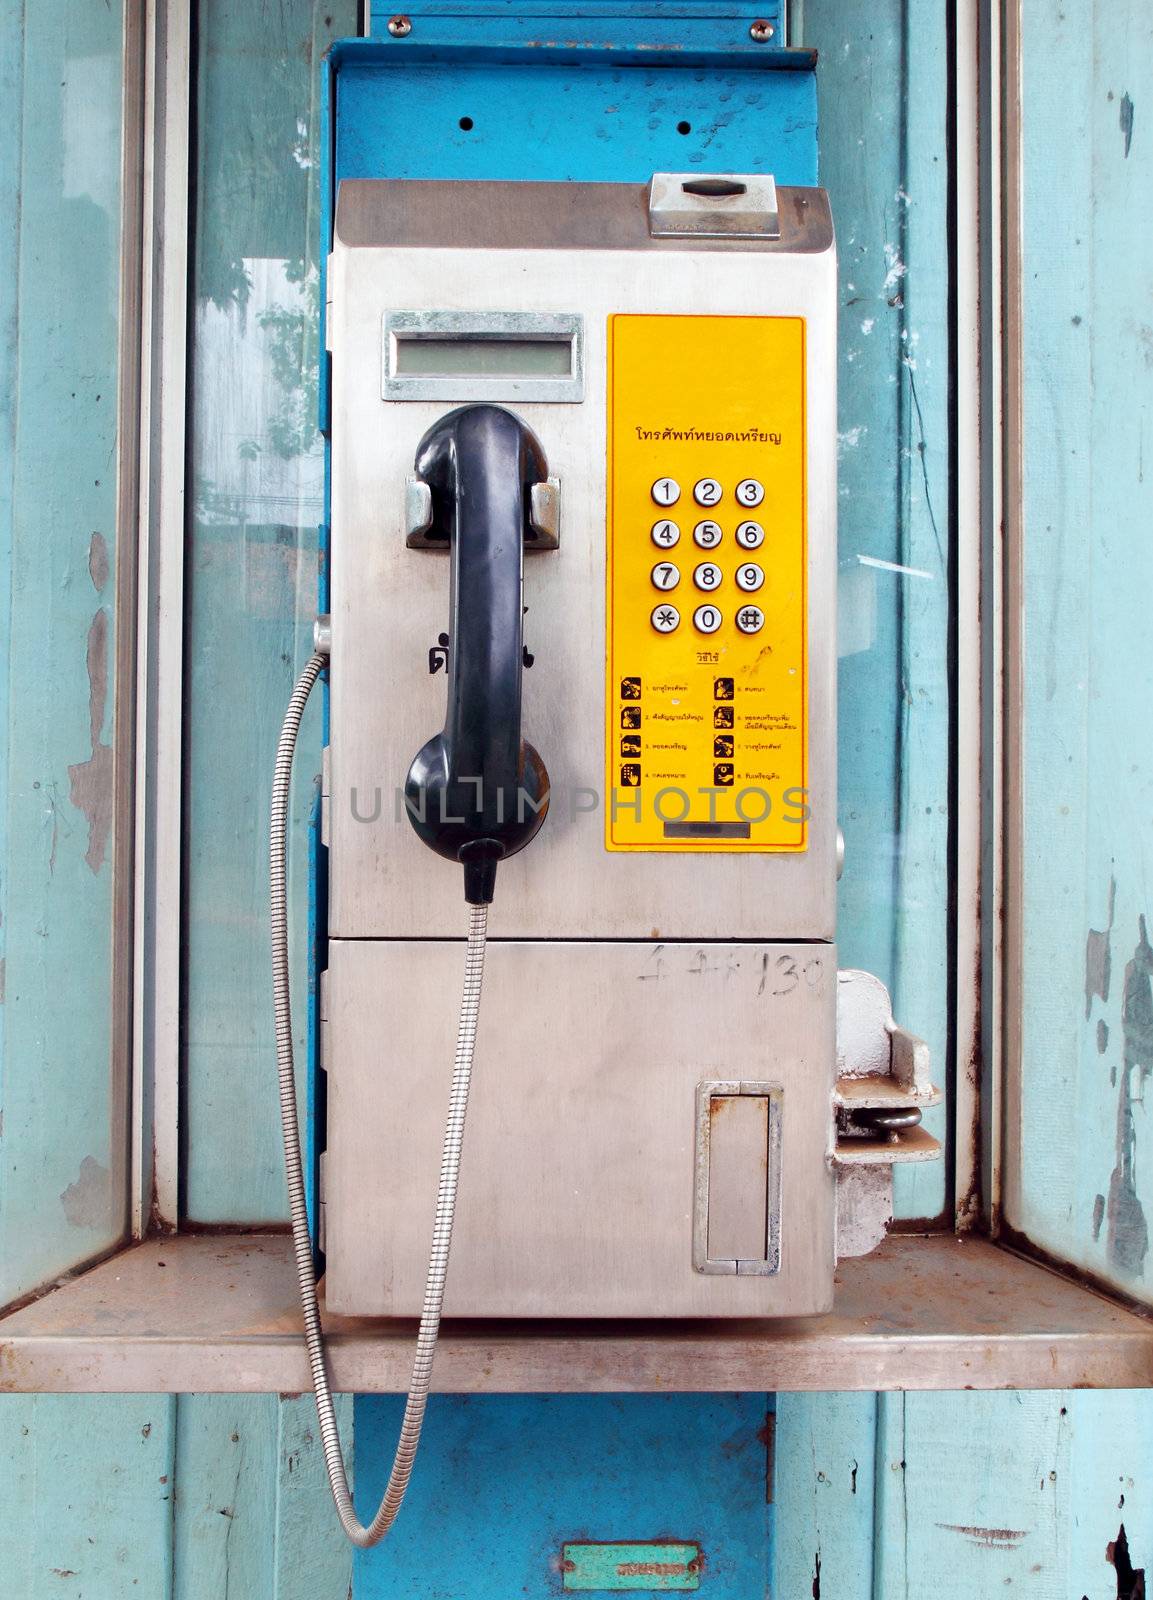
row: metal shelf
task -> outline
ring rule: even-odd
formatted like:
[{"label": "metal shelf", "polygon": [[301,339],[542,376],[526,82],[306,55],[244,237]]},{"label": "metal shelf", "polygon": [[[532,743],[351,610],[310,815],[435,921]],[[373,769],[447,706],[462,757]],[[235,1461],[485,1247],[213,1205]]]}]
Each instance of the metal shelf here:
[{"label": "metal shelf", "polygon": [[[500,1392],[1132,1388],[1153,1385],[1153,1323],[1046,1268],[979,1239],[891,1236],[873,1255],[840,1264],[834,1312],[825,1317],[754,1322],[444,1323],[433,1386],[444,1392]],[[297,1392],[309,1387],[287,1237],[278,1234],[182,1235],[136,1245],[0,1320],[0,1392]],[[335,1388],[363,1393],[404,1391],[409,1380],[414,1324],[331,1317],[326,1320]]]}]

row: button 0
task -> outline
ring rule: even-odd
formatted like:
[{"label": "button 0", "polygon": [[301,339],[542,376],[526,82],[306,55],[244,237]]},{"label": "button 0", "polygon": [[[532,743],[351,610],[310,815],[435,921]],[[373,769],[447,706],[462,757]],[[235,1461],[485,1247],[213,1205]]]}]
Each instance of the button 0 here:
[{"label": "button 0", "polygon": [[693,581],[697,588],[706,592],[710,592],[718,588],[723,580],[723,574],[720,567],[712,563],[702,563],[695,567],[693,574]]},{"label": "button 0", "polygon": [[651,526],[651,537],[654,543],[662,548],[671,548],[679,542],[681,531],[677,523],[669,519],[660,519]]},{"label": "button 0", "polygon": [[750,550],[758,548],[763,544],[765,536],[763,526],[755,520],[748,520],[739,524],[735,531],[735,538],[738,545],[743,549]]},{"label": "button 0", "polygon": [[719,503],[723,495],[723,488],[719,481],[713,478],[703,478],[694,483],[693,494],[698,505],[709,507]]},{"label": "button 0", "polygon": [[681,492],[680,485],[674,480],[667,477],[657,479],[652,485],[651,490],[652,499],[660,506],[672,506],[679,500]]},{"label": "button 0", "polygon": [[717,522],[710,520],[703,520],[695,525],[693,532],[694,541],[700,548],[709,549],[716,547],[721,541],[723,535],[721,527]]},{"label": "button 0", "polygon": [[673,589],[679,584],[681,575],[679,568],[671,562],[659,562],[651,570],[651,581],[654,587],[663,591],[669,591]]},{"label": "button 0", "polygon": [[735,575],[738,587],[745,592],[755,592],[763,585],[765,578],[764,570],[756,563],[746,563],[738,568]]},{"label": "button 0", "polygon": [[699,632],[706,634],[715,633],[719,628],[723,620],[721,611],[715,605],[707,604],[699,607],[694,611],[693,618],[694,625]]},{"label": "button 0", "polygon": [[651,612],[651,622],[654,629],[659,633],[666,634],[673,632],[680,624],[680,614],[676,607],[669,605],[659,605]]},{"label": "button 0", "polygon": [[760,505],[764,498],[764,487],[759,481],[753,478],[747,478],[738,483],[735,491],[736,499],[740,504],[752,508]]},{"label": "button 0", "polygon": [[763,611],[755,605],[747,605],[740,608],[736,615],[736,622],[739,630],[746,634],[754,634],[760,631],[764,625],[765,617]]}]

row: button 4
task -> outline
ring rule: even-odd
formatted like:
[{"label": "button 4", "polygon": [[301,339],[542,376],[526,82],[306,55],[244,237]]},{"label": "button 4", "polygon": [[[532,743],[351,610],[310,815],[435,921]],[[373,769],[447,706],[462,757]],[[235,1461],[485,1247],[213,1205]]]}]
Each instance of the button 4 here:
[{"label": "button 4", "polygon": [[662,548],[671,548],[679,542],[681,531],[677,523],[669,519],[660,519],[651,526],[651,537],[654,543]]},{"label": "button 4", "polygon": [[679,500],[681,492],[680,486],[674,479],[663,477],[656,480],[651,487],[651,497],[656,504],[667,507],[673,505]]}]

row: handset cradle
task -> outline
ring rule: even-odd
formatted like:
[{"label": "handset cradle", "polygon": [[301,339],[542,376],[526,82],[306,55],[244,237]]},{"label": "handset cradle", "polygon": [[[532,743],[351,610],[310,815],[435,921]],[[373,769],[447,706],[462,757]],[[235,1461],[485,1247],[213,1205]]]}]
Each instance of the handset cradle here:
[{"label": "handset cradle", "polygon": [[423,746],[411,763],[405,786],[407,815],[420,838],[440,855],[464,865],[466,898],[472,905],[492,902],[497,862],[521,850],[539,830],[548,808],[549,779],[542,759],[521,733],[523,646],[523,547],[530,528],[532,488],[548,478],[544,451],[532,430],[512,412],[498,406],[479,404],[458,408],[437,421],[420,440],[414,468],[431,493],[432,534],[447,538],[451,561],[447,702],[445,726]]}]

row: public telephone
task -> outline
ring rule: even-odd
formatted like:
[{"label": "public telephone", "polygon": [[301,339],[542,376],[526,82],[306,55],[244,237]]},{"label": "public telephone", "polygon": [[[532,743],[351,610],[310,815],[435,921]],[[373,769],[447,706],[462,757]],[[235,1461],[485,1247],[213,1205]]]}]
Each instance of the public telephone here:
[{"label": "public telephone", "polygon": [[[836,1066],[835,514],[836,257],[826,195],[756,175],[660,174],[647,185],[346,180],[339,189],[328,277],[327,339],[332,361],[330,701],[324,811],[329,860],[328,965],[322,980],[321,1059],[328,1097],[321,1208],[328,1308],[339,1313],[423,1317],[424,1390],[438,1314],[472,1317],[775,1317],[829,1309],[835,1256],[834,1089]],[[471,918],[448,1136],[441,1151],[466,900]],[[464,1163],[459,1158],[474,1041],[478,1059]],[[484,1016],[476,1033],[487,934]]]}]

